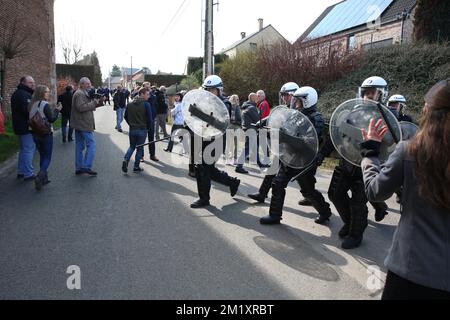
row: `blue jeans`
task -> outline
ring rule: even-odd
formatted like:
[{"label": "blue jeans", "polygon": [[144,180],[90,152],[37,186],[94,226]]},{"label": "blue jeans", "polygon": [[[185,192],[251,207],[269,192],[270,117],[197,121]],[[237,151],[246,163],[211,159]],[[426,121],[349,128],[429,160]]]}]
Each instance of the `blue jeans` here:
[{"label": "blue jeans", "polygon": [[36,147],[33,138],[32,134],[23,135],[19,136],[20,140],[20,147],[18,163],[18,174],[23,175],[27,178],[34,175],[34,169],[32,164],[35,151]]},{"label": "blue jeans", "polygon": [[34,141],[35,143],[40,156],[40,169],[39,176],[43,175],[46,176],[48,172],[48,168],[49,168],[52,156],[53,142],[53,134],[42,136],[33,135]]},{"label": "blue jeans", "polygon": [[[73,130],[70,126],[70,116],[68,116],[62,115],[62,130],[63,140],[66,140],[67,136],[70,140],[73,138]],[[68,136],[67,135],[67,126],[69,123]]]},{"label": "blue jeans", "polygon": [[116,129],[118,130],[122,129],[121,125],[124,119],[124,116],[125,108],[120,108],[120,107],[116,110],[117,120],[117,124]]},{"label": "blue jeans", "polygon": [[[94,137],[94,132],[89,132],[75,130],[76,142],[76,170],[78,171],[84,169],[88,169],[88,170],[92,169],[93,162],[95,157],[96,147],[96,143]],[[83,153],[86,149],[85,155],[83,157]]]},{"label": "blue jeans", "polygon": [[[125,156],[125,161],[129,162],[138,145],[146,144],[145,143],[145,142],[147,138],[148,131],[146,130],[130,130],[129,137],[130,142],[130,146]],[[137,151],[135,159],[135,163],[134,168],[139,168],[140,164],[141,161],[144,156],[144,147],[139,147],[141,148],[137,148]]]}]

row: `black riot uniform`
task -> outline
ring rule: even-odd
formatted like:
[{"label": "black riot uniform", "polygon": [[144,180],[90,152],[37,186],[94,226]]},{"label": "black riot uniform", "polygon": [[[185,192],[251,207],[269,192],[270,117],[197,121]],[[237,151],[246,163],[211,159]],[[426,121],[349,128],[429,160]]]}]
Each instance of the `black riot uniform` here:
[{"label": "black riot uniform", "polygon": [[[217,182],[226,186],[230,187],[230,193],[233,198],[236,194],[240,184],[240,180],[230,177],[227,173],[216,168],[215,163],[211,164],[207,164],[203,157],[203,153],[207,146],[211,144],[214,140],[210,141],[202,141],[202,154],[201,163],[196,165],[196,175],[198,191],[200,199],[190,207],[197,208],[205,207],[209,205],[210,198],[211,180]],[[231,103],[226,98],[219,96],[219,97],[224,103],[229,111],[231,107]],[[190,142],[194,144],[195,140]]]},{"label": "black riot uniform", "polygon": [[[269,216],[261,219],[261,224],[278,224],[282,219],[282,211],[286,194],[286,188],[292,179],[301,173],[303,169],[295,169],[285,165],[281,164],[280,170],[276,176],[266,176],[260,189],[260,195],[266,197],[271,186],[272,190],[272,195]],[[317,210],[320,216],[315,223],[324,224],[332,216],[330,206],[325,200],[321,193],[315,189],[316,180],[315,176],[317,169],[317,165],[306,174],[296,180],[300,186],[303,197],[311,202],[313,207]],[[314,126],[320,138],[325,125],[322,115],[317,111],[317,105],[307,109],[303,109],[301,112],[307,116]]]},{"label": "black riot uniform", "polygon": [[[328,193],[329,198],[335,206],[344,224],[344,226],[339,233],[340,237],[345,239],[342,245],[344,249],[350,249],[359,246],[362,240],[363,234],[368,225],[368,217],[367,198],[365,193],[365,189],[362,172],[361,168],[355,166],[344,159],[341,159],[339,165],[335,168]],[[350,198],[347,192],[351,190],[352,195]]]}]

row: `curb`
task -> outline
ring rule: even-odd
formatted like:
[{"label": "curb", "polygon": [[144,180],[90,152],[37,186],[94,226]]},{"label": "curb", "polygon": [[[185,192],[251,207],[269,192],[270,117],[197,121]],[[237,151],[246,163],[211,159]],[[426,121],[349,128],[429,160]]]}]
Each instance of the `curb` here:
[{"label": "curb", "polygon": [[[2,163],[0,163],[0,181],[4,179],[14,172],[15,169],[16,171],[18,160],[18,156],[18,152],[12,156],[8,159],[6,160]],[[54,137],[59,137],[62,133],[60,129],[59,129],[53,132]]]},{"label": "curb", "polygon": [[18,153],[17,153],[11,157],[7,160],[2,163],[1,162],[0,173],[0,181],[8,176],[16,169],[18,161]]}]

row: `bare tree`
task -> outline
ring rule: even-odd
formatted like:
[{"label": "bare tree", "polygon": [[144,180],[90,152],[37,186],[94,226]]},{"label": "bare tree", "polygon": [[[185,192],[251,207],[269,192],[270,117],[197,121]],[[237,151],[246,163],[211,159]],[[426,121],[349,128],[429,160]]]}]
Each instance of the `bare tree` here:
[{"label": "bare tree", "polygon": [[61,33],[60,38],[60,46],[63,54],[64,60],[66,64],[74,64],[80,61],[82,57],[82,46],[83,40],[81,36],[79,36],[75,30],[71,36],[68,32],[63,32],[64,36]]},{"label": "bare tree", "polygon": [[18,22],[16,17],[12,22],[4,24],[4,28],[0,29],[0,89],[1,87],[0,97],[5,97],[6,91],[6,86],[5,81],[7,74],[7,61],[17,58],[26,56],[29,51],[28,42],[30,34],[23,31],[18,26]]},{"label": "bare tree", "polygon": [[28,47],[29,33],[23,32],[18,26],[18,22],[15,18],[12,23],[8,23],[1,31],[0,38],[0,48],[2,55],[5,60],[10,60],[18,57],[22,57],[26,55],[28,51]]}]

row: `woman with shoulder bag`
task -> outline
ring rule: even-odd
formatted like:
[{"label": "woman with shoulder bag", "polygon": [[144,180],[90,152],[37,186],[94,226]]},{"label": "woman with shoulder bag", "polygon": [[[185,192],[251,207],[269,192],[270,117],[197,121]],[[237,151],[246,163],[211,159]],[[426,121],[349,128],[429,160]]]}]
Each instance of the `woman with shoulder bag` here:
[{"label": "woman with shoulder bag", "polygon": [[53,143],[53,135],[52,124],[57,120],[62,107],[59,103],[53,111],[49,104],[50,96],[50,91],[48,87],[44,86],[37,86],[29,106],[29,113],[30,125],[33,135],[34,141],[40,155],[40,171],[35,180],[35,186],[38,191],[42,189],[42,187],[50,183],[48,179],[48,169],[50,165],[52,155]]}]

